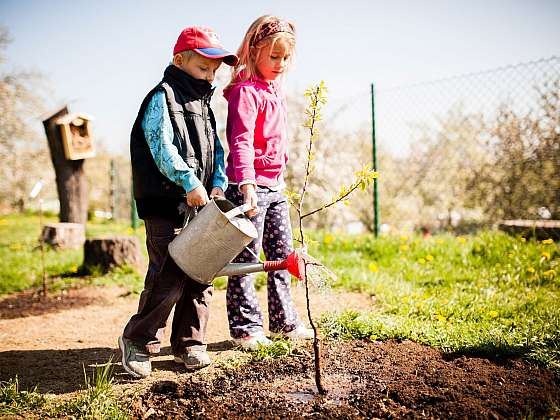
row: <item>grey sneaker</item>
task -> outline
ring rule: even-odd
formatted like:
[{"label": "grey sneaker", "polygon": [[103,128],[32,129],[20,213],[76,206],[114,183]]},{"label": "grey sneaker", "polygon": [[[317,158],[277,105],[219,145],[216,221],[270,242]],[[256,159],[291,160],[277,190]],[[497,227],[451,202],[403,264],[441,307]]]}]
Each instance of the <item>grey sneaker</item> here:
[{"label": "grey sneaker", "polygon": [[122,336],[120,336],[118,340],[119,345],[122,355],[122,365],[126,372],[136,378],[140,378],[149,376],[151,372],[151,363],[149,359],[149,356],[144,346],[138,346],[132,341]]},{"label": "grey sneaker", "polygon": [[174,355],[174,361],[177,363],[182,363],[187,370],[195,370],[203,368],[211,364],[210,358],[206,350],[190,349],[186,349],[185,353],[178,355]]}]

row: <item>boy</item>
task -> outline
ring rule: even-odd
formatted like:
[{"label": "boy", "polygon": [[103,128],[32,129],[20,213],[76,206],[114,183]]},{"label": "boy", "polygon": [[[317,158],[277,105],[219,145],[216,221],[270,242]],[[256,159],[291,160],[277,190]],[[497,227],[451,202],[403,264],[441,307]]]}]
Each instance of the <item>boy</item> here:
[{"label": "boy", "polygon": [[139,215],[145,221],[149,262],[144,289],[140,297],[138,312],[130,319],[118,341],[122,354],[123,368],[134,377],[146,377],[152,372],[148,353],[158,353],[165,324],[173,306],[176,305],[172,325],[171,344],[175,360],[184,364],[187,369],[198,369],[211,364],[206,349],[205,337],[212,287],[197,283],[184,274],[168,254],[168,246],[182,226],[185,216],[181,213],[206,204],[210,195],[223,196],[227,185],[225,173],[224,151],[216,134],[216,126],[210,106],[210,100],[213,90],[211,83],[221,62],[235,66],[238,57],[223,49],[214,30],[202,27],[188,27],[181,32],[173,51],[173,62],[165,70],[163,79],[144,99],[132,130],[130,145],[134,194]]}]

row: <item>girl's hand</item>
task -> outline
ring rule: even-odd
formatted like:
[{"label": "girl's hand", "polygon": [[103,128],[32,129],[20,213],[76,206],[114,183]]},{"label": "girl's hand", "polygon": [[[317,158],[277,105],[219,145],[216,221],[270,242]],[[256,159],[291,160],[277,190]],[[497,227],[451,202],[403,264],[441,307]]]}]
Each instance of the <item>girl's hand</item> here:
[{"label": "girl's hand", "polygon": [[200,207],[206,205],[209,199],[206,191],[203,186],[200,186],[187,193],[186,200],[188,206],[193,207]]},{"label": "girl's hand", "polygon": [[220,187],[213,187],[210,194],[210,198],[215,197],[220,197],[225,198],[225,195],[223,191]]},{"label": "girl's hand", "polygon": [[259,211],[257,205],[257,201],[258,201],[256,192],[255,185],[251,184],[245,184],[240,187],[242,193],[244,197],[243,204],[250,203],[252,207],[252,209],[245,213],[248,217],[252,217],[260,212]]}]

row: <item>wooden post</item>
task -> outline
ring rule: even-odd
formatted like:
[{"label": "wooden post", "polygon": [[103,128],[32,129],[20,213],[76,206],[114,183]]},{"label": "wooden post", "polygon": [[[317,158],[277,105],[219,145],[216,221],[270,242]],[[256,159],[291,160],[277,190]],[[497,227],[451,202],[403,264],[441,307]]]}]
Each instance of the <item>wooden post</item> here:
[{"label": "wooden post", "polygon": [[60,211],[59,218],[60,222],[80,223],[85,224],[87,220],[88,197],[87,192],[87,182],[84,170],[84,160],[67,160],[65,156],[60,129],[56,122],[58,118],[68,114],[68,108],[64,107],[43,122],[49,146],[52,161],[55,171],[57,188],[60,205]]}]

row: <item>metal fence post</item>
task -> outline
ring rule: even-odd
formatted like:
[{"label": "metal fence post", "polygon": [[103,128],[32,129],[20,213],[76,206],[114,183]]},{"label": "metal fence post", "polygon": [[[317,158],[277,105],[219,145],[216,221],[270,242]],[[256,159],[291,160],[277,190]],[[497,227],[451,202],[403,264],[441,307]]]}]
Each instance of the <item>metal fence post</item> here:
[{"label": "metal fence post", "polygon": [[[377,172],[377,152],[376,141],[375,118],[375,92],[374,83],[371,83],[371,101],[372,123],[372,160],[373,170]],[[374,179],[373,192],[373,215],[374,233],[375,237],[379,237],[379,223],[378,200],[378,178]]]},{"label": "metal fence post", "polygon": [[131,181],[131,214],[130,212],[131,218],[131,226],[135,231],[139,226],[139,218],[137,210],[136,202],[134,196],[134,189]]}]

